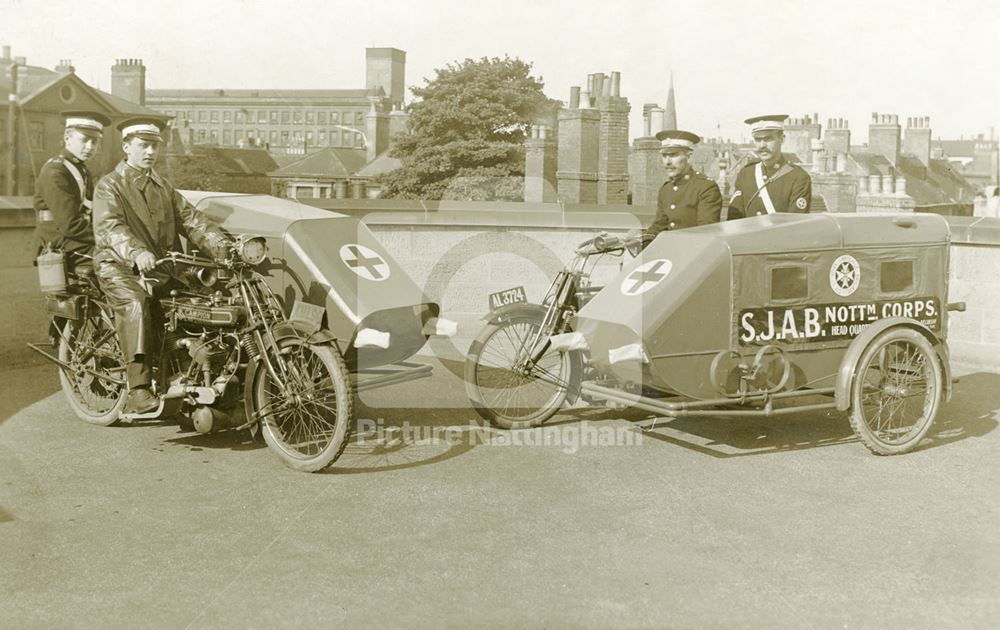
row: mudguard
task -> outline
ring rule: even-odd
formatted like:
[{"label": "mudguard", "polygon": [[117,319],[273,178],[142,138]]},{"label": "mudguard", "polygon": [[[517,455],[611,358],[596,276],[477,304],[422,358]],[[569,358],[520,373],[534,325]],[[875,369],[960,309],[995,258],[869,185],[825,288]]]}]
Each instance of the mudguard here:
[{"label": "mudguard", "polygon": [[854,339],[842,358],[835,386],[835,394],[836,408],[842,412],[851,408],[851,391],[861,355],[875,338],[890,328],[903,327],[914,329],[926,337],[935,349],[942,364],[942,377],[944,392],[944,402],[950,400],[952,393],[952,382],[948,348],[945,341],[924,325],[914,320],[905,318],[887,318],[876,321]]},{"label": "mudguard", "polygon": [[[308,323],[293,321],[284,321],[272,327],[271,332],[276,342],[289,337],[304,338],[309,344],[321,344],[326,343],[335,344],[336,336],[328,330],[324,329],[314,331]],[[262,359],[258,357],[248,363],[244,381],[244,408],[247,421],[250,425],[252,434],[256,435],[257,425],[253,411],[252,396],[253,385],[256,374],[262,363]]]},{"label": "mudguard", "polygon": [[[502,306],[489,312],[483,319],[489,324],[497,324],[517,318],[528,317],[536,318],[541,322],[549,308],[539,304],[520,302]],[[571,367],[570,372],[571,377],[567,400],[571,405],[579,398],[581,391],[580,387],[584,370],[584,358],[580,350],[570,352]]]},{"label": "mudguard", "polygon": [[483,320],[491,324],[497,324],[518,317],[527,317],[534,316],[543,319],[548,308],[543,305],[525,302],[518,302],[499,307],[491,311],[483,317]]}]

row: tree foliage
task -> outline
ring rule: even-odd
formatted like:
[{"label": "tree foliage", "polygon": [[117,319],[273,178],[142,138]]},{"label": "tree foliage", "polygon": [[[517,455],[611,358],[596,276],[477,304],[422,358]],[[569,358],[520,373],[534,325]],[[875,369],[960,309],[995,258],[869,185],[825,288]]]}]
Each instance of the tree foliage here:
[{"label": "tree foliage", "polygon": [[412,91],[419,100],[410,106],[409,132],[395,137],[392,156],[401,160],[401,167],[377,178],[382,187],[381,197],[416,199],[523,200],[524,151],[523,143],[532,125],[541,121],[551,125],[557,103],[544,96],[542,79],[530,76],[531,65],[514,57],[471,59],[436,70],[436,77],[423,87],[413,87]]}]

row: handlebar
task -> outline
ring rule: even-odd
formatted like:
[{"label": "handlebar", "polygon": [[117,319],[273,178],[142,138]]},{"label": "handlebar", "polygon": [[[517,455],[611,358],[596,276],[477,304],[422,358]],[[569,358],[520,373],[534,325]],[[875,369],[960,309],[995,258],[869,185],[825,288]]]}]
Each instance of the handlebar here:
[{"label": "handlebar", "polygon": [[611,234],[603,232],[580,243],[576,249],[577,255],[586,256],[614,252],[628,249],[634,256],[654,237],[644,232],[632,232],[625,234]]}]

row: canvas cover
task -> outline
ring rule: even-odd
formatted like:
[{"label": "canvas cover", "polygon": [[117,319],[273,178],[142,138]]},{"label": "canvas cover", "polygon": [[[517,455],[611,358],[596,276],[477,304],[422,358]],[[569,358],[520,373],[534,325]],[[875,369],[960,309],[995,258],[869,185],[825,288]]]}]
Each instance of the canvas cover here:
[{"label": "canvas cover", "polygon": [[426,318],[437,314],[438,307],[427,300],[423,293],[362,222],[355,218],[270,196],[208,193],[185,193],[188,199],[232,234],[244,233],[263,236],[268,243],[271,266],[267,271],[272,289],[281,297],[288,313],[296,299],[326,307],[328,328],[341,340],[351,342],[359,329],[370,327],[391,334],[389,349],[345,349],[349,362],[365,367],[395,362],[412,356],[427,339],[421,332]]},{"label": "canvas cover", "polygon": [[[634,260],[625,264],[621,273],[579,311],[575,326],[587,338],[594,365],[622,380],[644,383],[701,399],[719,395],[708,376],[713,359],[722,351],[750,360],[762,346],[776,345],[792,357],[794,368],[790,386],[804,385],[835,372],[844,348],[871,323],[887,317],[908,317],[944,336],[947,327],[948,227],[942,217],[931,215],[782,215],[778,214],[661,234]],[[628,362],[612,363],[608,352],[636,342],[642,343],[650,363]]]}]

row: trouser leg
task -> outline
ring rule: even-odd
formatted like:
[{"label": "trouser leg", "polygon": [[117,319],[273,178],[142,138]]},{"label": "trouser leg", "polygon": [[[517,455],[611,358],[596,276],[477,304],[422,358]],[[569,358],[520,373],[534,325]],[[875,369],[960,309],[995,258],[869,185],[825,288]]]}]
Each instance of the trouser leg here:
[{"label": "trouser leg", "polygon": [[130,269],[114,263],[102,262],[96,269],[98,280],[106,298],[113,310],[117,334],[127,363],[126,378],[130,388],[149,386],[151,382],[151,370],[149,365],[150,347],[150,298]]}]

